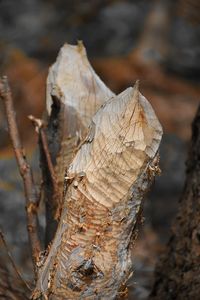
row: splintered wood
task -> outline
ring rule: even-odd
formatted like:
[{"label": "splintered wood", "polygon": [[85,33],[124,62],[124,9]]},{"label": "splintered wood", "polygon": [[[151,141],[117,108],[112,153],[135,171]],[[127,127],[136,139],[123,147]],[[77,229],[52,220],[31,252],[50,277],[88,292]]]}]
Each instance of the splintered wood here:
[{"label": "splintered wood", "polygon": [[52,68],[48,77],[47,110],[51,113],[52,94],[63,104],[65,112],[65,119],[58,120],[65,123],[63,138],[75,137],[77,132],[81,132],[81,137],[86,136],[74,158],[71,157],[69,146],[65,148],[65,156],[61,153],[59,158],[62,162],[62,169],[68,167],[64,185],[66,191],[63,201],[62,213],[56,234],[47,256],[39,271],[36,290],[34,291],[33,298],[45,297],[49,299],[116,299],[130,275],[132,266],[131,257],[131,246],[136,236],[135,227],[139,217],[143,197],[158,170],[158,150],[162,135],[162,128],[149,102],[140,93],[138,89],[138,83],[116,96],[106,87],[93,71],[87,60],[85,50],[82,45],[75,46],[65,45],[61,50],[56,64]]}]

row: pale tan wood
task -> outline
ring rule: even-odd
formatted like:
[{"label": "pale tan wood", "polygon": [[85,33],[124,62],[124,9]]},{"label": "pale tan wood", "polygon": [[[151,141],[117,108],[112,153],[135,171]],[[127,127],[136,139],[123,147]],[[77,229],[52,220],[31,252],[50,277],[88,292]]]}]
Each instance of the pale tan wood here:
[{"label": "pale tan wood", "polygon": [[[56,155],[55,172],[59,189],[59,195],[55,195],[58,198],[62,198],[63,190],[63,181],[65,171],[71,161],[77,150],[79,145],[85,137],[92,117],[104,102],[114,95],[105,85],[97,75],[88,61],[87,54],[82,42],[79,42],[77,46],[66,44],[61,48],[56,61],[49,70],[47,81],[47,101],[46,105],[49,116],[52,114],[52,105],[54,101],[59,108],[59,113],[57,119],[59,126],[58,132],[59,138],[59,150]],[[58,203],[62,203],[59,199]]]},{"label": "pale tan wood", "polygon": [[158,170],[158,150],[162,135],[162,128],[149,102],[140,94],[137,82],[134,88],[129,88],[117,96],[114,96],[102,106],[92,119],[88,135],[69,167],[65,184],[69,186],[64,199],[62,214],[56,234],[48,255],[39,272],[37,286],[34,295],[34,299],[42,295],[51,299],[115,299],[131,272],[131,246],[135,238],[135,227],[138,219],[143,197]]}]

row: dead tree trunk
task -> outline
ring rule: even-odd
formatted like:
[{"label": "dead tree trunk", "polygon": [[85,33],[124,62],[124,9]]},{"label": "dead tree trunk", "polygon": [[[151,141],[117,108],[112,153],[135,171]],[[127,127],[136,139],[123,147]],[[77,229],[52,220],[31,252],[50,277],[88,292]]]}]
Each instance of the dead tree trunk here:
[{"label": "dead tree trunk", "polygon": [[[89,63],[83,45],[73,46],[65,45],[62,49],[55,65],[51,68],[47,82],[47,108],[51,119],[55,104],[60,109],[53,121],[59,130],[55,131],[60,135],[58,141],[54,130],[53,134],[59,145],[54,163],[59,189],[58,198],[54,198],[57,206],[61,205],[62,211],[56,233],[47,255],[40,263],[36,288],[33,294],[33,299],[45,298],[52,299],[115,299],[131,273],[131,245],[135,238],[135,228],[140,214],[142,199],[151,182],[158,170],[158,149],[162,134],[162,128],[150,104],[139,92],[137,83],[131,88],[116,96],[107,88],[95,73]],[[63,185],[64,173],[65,180]]]},{"label": "dead tree trunk", "polygon": [[150,299],[167,299],[171,300],[174,299],[178,300],[191,299],[197,300],[200,299],[200,220],[200,106],[193,123],[192,130],[192,141],[188,159],[186,172],[187,176],[185,185],[180,204],[180,208],[172,229],[172,234],[164,254],[157,266],[155,276],[155,284]]}]

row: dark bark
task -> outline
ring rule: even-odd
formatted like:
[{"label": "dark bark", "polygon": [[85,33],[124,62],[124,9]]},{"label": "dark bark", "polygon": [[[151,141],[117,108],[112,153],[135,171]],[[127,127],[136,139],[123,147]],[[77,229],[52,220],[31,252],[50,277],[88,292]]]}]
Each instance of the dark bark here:
[{"label": "dark bark", "polygon": [[200,106],[193,122],[192,129],[192,140],[187,162],[186,175],[186,181],[182,196],[180,200],[180,207],[172,229],[172,233],[164,254],[156,268],[155,278],[155,282],[150,299],[167,299],[171,300],[174,299],[178,300],[191,299],[195,300],[200,299]]},{"label": "dark bark", "polygon": [[[47,161],[47,158],[42,144],[41,135],[39,139],[40,151],[40,160],[42,172],[43,182],[43,189],[45,202],[46,212],[46,219],[45,242],[45,249],[52,240],[56,231],[58,225],[58,221],[56,218],[56,214],[58,206],[57,200],[59,201],[56,196],[57,192],[54,185]],[[60,148],[60,139],[61,141],[59,123],[60,115],[60,106],[58,101],[54,100],[52,107],[52,112],[51,116],[47,120],[48,123],[46,131],[47,140],[49,149],[49,153],[51,157],[52,163],[55,167],[56,162],[56,158],[59,152]]]}]

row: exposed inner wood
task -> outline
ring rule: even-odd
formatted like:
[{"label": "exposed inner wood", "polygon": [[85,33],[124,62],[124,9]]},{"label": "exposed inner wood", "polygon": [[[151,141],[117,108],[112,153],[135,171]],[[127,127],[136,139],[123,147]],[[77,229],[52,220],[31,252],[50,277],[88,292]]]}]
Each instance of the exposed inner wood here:
[{"label": "exposed inner wood", "polygon": [[98,111],[92,119],[88,135],[70,165],[65,178],[65,188],[68,187],[65,194],[61,217],[57,231],[48,255],[40,269],[36,289],[32,298],[36,299],[42,295],[47,296],[51,299],[115,299],[121,287],[129,277],[131,270],[131,245],[135,237],[134,229],[144,195],[158,170],[157,162],[158,154],[158,149],[162,135],[162,128],[149,102],[140,94],[137,82],[134,88],[129,88],[122,93],[109,99]]},{"label": "exposed inner wood", "polygon": [[49,70],[49,74],[47,80],[47,100],[48,122],[48,132],[47,130],[50,151],[55,168],[55,173],[58,185],[58,193],[53,190],[52,183],[48,171],[42,162],[44,172],[43,172],[45,191],[47,221],[46,244],[50,242],[54,234],[60,214],[62,202],[64,175],[67,168],[78,149],[79,145],[83,141],[87,134],[89,125],[92,117],[103,103],[114,95],[105,85],[97,75],[88,61],[86,51],[82,43],[80,41],[77,46],[66,44],[62,47],[56,61]]},{"label": "exposed inner wood", "polygon": [[52,99],[56,98],[59,103],[61,112],[60,130],[61,130],[61,146],[59,154],[56,161],[56,173],[58,177],[59,184],[63,186],[63,181],[65,169],[70,163],[78,145],[85,137],[92,117],[104,102],[114,95],[105,85],[96,74],[88,61],[85,49],[82,43],[80,41],[77,46],[65,44],[61,49],[56,62],[50,69],[47,81],[47,109],[49,114],[51,114]]}]

